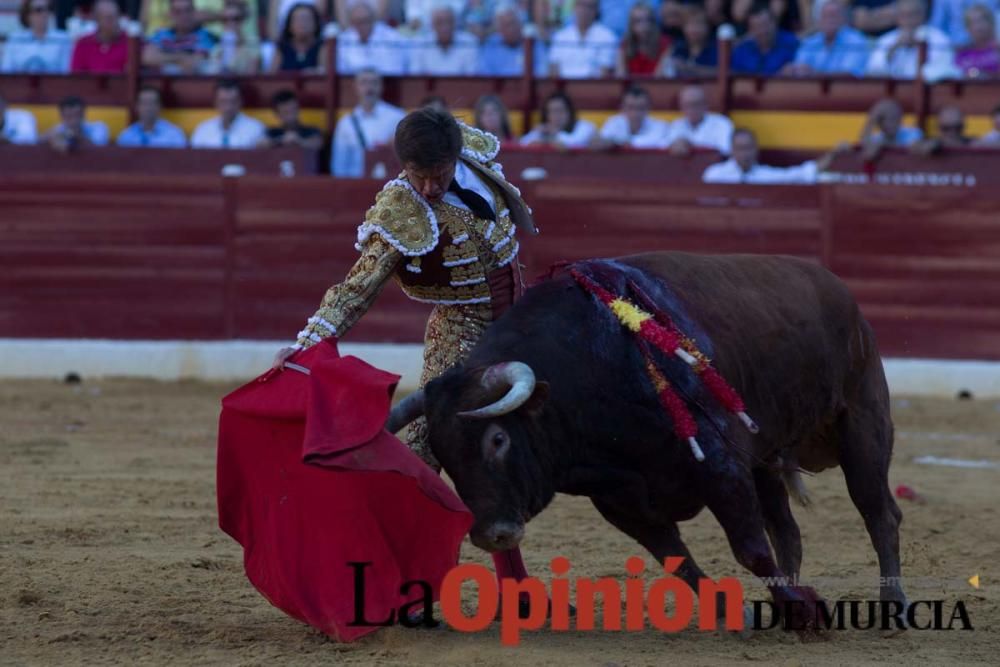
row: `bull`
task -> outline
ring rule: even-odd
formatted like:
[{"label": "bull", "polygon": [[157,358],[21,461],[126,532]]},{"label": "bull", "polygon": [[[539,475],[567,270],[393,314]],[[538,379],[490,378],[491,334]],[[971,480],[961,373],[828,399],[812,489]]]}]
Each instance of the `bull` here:
[{"label": "bull", "polygon": [[900,583],[899,528],[902,517],[887,484],[894,435],[887,386],[874,334],[845,285],[822,267],[795,258],[745,255],[711,256],[667,252],[588,262],[588,269],[602,271],[612,291],[622,295],[635,284],[687,334],[740,393],[760,428],[756,435],[719,407],[683,361],[663,353],[655,358],[693,410],[705,459],[698,462],[687,445],[677,438],[645,372],[645,359],[631,334],[567,273],[535,285],[484,334],[467,359],[397,405],[387,426],[394,431],[421,413],[427,416],[431,448],[476,519],[469,535],[476,546],[489,551],[513,548],[523,539],[525,524],[548,505],[557,492],[588,497],[605,520],[640,543],[658,561],[675,555],[686,559],[677,574],[696,590],[703,573],[681,539],[677,524],[708,508],[722,527],[738,564],[767,581],[774,603],[806,610],[800,623],[813,624],[812,608],[820,599],[813,589],[796,585],[802,557],[801,533],[790,509],[790,497],[806,501],[800,474],[840,466],[853,503],[862,516],[879,561],[882,599],[907,604]]}]

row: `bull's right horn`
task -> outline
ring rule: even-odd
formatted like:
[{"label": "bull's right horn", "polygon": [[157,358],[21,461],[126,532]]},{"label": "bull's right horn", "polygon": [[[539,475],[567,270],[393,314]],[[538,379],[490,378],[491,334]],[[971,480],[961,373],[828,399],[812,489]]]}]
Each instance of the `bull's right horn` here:
[{"label": "bull's right horn", "polygon": [[525,403],[531,396],[534,390],[536,382],[534,371],[526,364],[522,362],[506,362],[491,366],[484,373],[481,380],[482,386],[487,389],[493,389],[500,386],[509,388],[506,394],[494,403],[474,410],[458,413],[459,417],[478,418],[487,418],[499,416],[510,413]]},{"label": "bull's right horn", "polygon": [[385,425],[385,429],[391,433],[396,433],[413,421],[424,414],[424,390],[420,389],[403,399],[392,409]]}]

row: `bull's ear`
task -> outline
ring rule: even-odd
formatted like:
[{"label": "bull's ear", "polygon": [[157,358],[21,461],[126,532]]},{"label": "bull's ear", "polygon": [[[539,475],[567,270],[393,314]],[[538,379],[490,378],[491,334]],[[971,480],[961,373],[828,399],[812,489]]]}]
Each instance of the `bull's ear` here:
[{"label": "bull's ear", "polygon": [[548,382],[544,381],[538,381],[535,385],[533,392],[527,401],[522,405],[521,409],[525,411],[532,416],[536,416],[541,412],[548,400],[550,391],[550,386]]}]

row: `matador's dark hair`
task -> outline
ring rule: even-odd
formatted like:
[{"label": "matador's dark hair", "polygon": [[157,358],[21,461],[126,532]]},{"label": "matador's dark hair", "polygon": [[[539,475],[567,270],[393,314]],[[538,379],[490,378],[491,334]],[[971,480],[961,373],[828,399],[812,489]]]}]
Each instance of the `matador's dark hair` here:
[{"label": "matador's dark hair", "polygon": [[461,152],[462,144],[462,134],[459,125],[451,114],[430,108],[422,108],[408,114],[397,126],[394,142],[395,151],[400,162],[403,166],[410,164],[418,168],[429,169],[449,165],[457,161]]}]

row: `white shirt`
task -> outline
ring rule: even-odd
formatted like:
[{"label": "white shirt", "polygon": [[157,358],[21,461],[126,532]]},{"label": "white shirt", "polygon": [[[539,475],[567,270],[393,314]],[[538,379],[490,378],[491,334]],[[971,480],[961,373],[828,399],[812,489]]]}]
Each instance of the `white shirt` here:
[{"label": "white shirt", "polygon": [[733,128],[733,123],[725,116],[715,113],[706,113],[702,120],[696,127],[692,127],[690,121],[683,116],[670,124],[667,135],[666,144],[668,146],[681,139],[686,140],[695,147],[713,149],[725,155],[730,154]]},{"label": "white shirt", "polygon": [[555,65],[559,77],[566,78],[595,78],[600,76],[603,69],[613,69],[616,60],[618,49],[618,39],[612,31],[596,21],[587,30],[583,36],[575,23],[567,26],[554,33],[549,56],[550,65]]},{"label": "white shirt", "polygon": [[[897,48],[890,59],[889,52],[899,40],[902,32],[899,28],[887,33],[877,40],[875,48],[868,60],[866,74],[870,76],[887,76],[895,78],[911,79],[916,77],[919,54],[916,47]],[[957,75],[958,71],[954,64],[954,53],[949,39],[945,33],[926,24],[919,29],[926,37],[928,52],[927,61],[924,67],[924,76],[933,80]]]},{"label": "white shirt", "polygon": [[[93,145],[98,146],[104,146],[108,144],[110,135],[109,130],[106,124],[100,121],[90,122],[84,121],[81,128],[82,132]],[[61,134],[65,132],[65,125],[59,122],[50,132],[54,134]]]},{"label": "white shirt", "polygon": [[3,48],[3,56],[0,62],[0,71],[7,72],[52,73],[68,73],[73,44],[66,32],[50,28],[41,41],[36,39],[33,32],[27,29],[15,31],[9,34]]},{"label": "white shirt", "polygon": [[[491,210],[496,214],[496,209],[494,201],[494,194],[477,174],[460,160],[456,163],[455,179],[460,187],[473,191],[480,195],[489,205]],[[459,208],[466,210],[471,211],[465,203],[464,204],[455,192],[447,191],[443,198],[444,202]]]},{"label": "white shirt", "polygon": [[668,123],[648,116],[644,119],[638,133],[634,134],[631,133],[628,121],[624,114],[617,114],[608,118],[601,129],[600,136],[621,145],[628,145],[635,148],[666,148],[666,138],[670,128]]},{"label": "white shirt", "polygon": [[401,75],[406,73],[406,55],[410,49],[410,41],[396,30],[381,22],[376,22],[367,43],[362,44],[357,30],[350,28],[337,37],[337,69],[340,74],[352,74],[362,69],[373,68],[384,75]]},{"label": "white shirt", "polygon": [[[555,135],[555,142],[569,148],[577,148],[589,145],[597,131],[594,124],[585,120],[577,120],[572,132],[560,131]],[[520,141],[521,145],[530,145],[545,142],[542,127],[538,126],[523,136]]]},{"label": "white shirt", "polygon": [[440,76],[473,75],[477,72],[479,42],[472,34],[462,31],[456,31],[451,45],[445,50],[439,44],[435,36],[428,35],[414,41],[408,70],[410,74],[420,74]]},{"label": "white shirt", "polygon": [[[365,160],[365,151],[391,142],[394,138],[396,127],[406,114],[404,110],[379,100],[375,105],[371,114],[365,113],[360,104],[338,121],[334,134],[330,170],[334,176],[341,177],[359,178],[364,176]],[[364,138],[359,137],[358,126]],[[357,126],[352,118],[357,119]]]},{"label": "white shirt", "polygon": [[259,121],[240,112],[227,130],[223,128],[220,115],[205,121],[198,125],[191,136],[191,148],[255,148],[258,142],[265,133],[265,126]]},{"label": "white shirt", "polygon": [[817,176],[817,169],[815,161],[808,161],[800,165],[789,167],[776,167],[759,164],[755,164],[748,172],[744,172],[733,158],[729,160],[709,166],[703,173],[702,180],[706,183],[714,183],[735,184],[739,183],[756,184],[815,184]]},{"label": "white shirt", "polygon": [[7,141],[13,144],[35,144],[37,140],[37,125],[33,114],[25,110],[7,109],[3,116],[3,124],[0,128],[0,135]]}]

